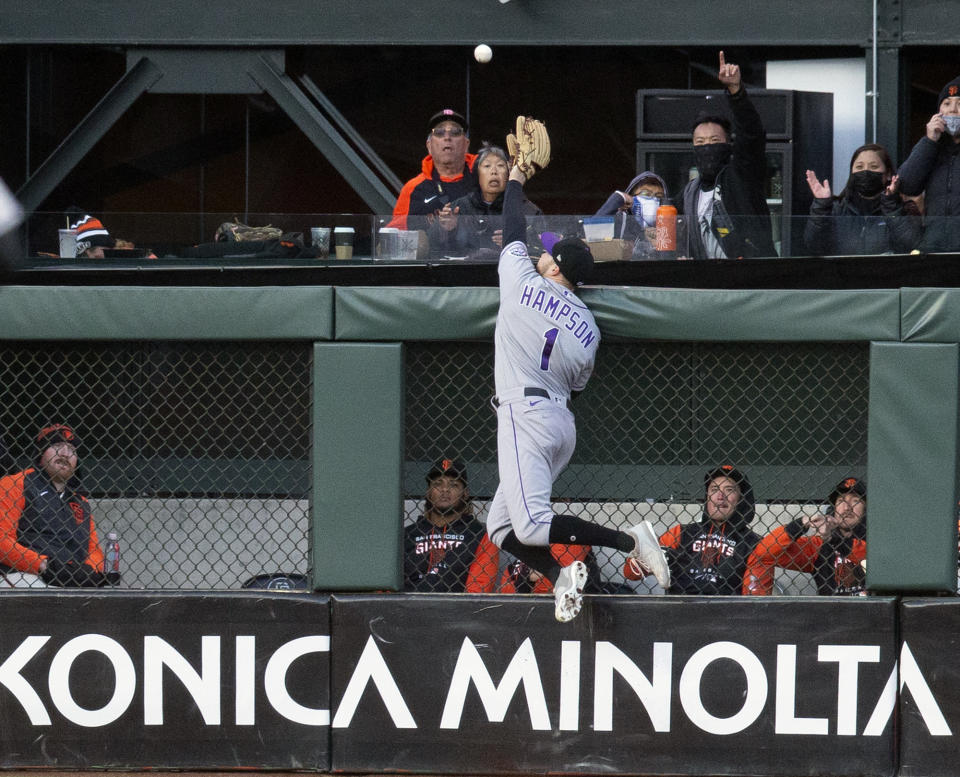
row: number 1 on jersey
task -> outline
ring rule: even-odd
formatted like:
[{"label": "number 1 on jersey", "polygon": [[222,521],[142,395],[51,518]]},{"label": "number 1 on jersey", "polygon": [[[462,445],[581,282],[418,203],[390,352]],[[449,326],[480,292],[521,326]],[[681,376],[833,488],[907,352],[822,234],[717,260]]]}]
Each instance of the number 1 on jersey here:
[{"label": "number 1 on jersey", "polygon": [[540,363],[540,369],[546,372],[549,368],[549,360],[559,332],[559,328],[551,328],[545,332],[543,336],[545,341],[541,354]]}]

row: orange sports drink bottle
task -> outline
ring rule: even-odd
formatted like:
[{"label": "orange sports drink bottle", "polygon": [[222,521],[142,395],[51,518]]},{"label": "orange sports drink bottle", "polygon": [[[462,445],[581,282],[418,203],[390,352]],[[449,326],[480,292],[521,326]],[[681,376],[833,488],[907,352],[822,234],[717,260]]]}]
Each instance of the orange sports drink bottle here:
[{"label": "orange sports drink bottle", "polygon": [[662,205],[657,209],[656,218],[655,249],[664,259],[669,254],[675,254],[677,247],[676,233],[677,217],[677,208],[671,205]]}]

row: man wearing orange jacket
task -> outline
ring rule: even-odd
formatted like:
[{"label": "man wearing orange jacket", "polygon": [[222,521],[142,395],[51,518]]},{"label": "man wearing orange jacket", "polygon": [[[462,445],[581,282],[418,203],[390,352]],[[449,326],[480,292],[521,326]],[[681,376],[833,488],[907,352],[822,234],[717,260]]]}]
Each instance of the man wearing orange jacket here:
[{"label": "man wearing orange jacket", "polygon": [[[839,482],[829,496],[830,509],[825,520],[804,516],[776,529],[763,538],[749,558],[744,576],[743,595],[771,595],[776,567],[812,573],[819,595],[865,596],[866,522],[866,484],[853,476]],[[818,532],[812,536],[804,536],[810,527]]]},{"label": "man wearing orange jacket", "polygon": [[410,180],[403,186],[394,209],[390,227],[407,230],[426,229],[429,220],[440,215],[451,215],[450,203],[459,198],[468,195],[478,187],[473,167],[477,156],[466,152],[469,147],[468,125],[465,118],[459,113],[451,109],[445,109],[432,116],[429,122],[426,143],[428,155],[423,158],[421,173]]},{"label": "man wearing orange jacket", "polygon": [[[500,550],[489,541],[482,546],[477,565],[468,579],[465,591],[469,593],[524,593],[553,594],[553,585],[548,578],[519,560],[515,560],[511,563],[501,563]],[[587,565],[589,572],[588,582],[584,589],[585,593],[607,593],[600,583],[601,573],[595,557],[590,546],[558,544],[550,544],[550,553],[561,567],[566,567],[576,561],[582,561]],[[507,554],[508,559],[513,557]]]},{"label": "man wearing orange jacket", "polygon": [[89,502],[75,490],[79,440],[71,427],[63,424],[53,424],[40,430],[37,436],[37,466],[0,479],[0,586],[29,587],[39,584],[39,580],[48,585],[71,587],[96,587],[105,585],[103,552],[100,547]]}]

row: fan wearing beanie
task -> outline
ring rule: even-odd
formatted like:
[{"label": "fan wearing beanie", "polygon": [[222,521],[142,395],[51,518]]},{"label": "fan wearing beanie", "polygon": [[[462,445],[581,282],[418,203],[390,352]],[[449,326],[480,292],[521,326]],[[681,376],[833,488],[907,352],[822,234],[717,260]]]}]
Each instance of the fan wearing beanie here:
[{"label": "fan wearing beanie", "polygon": [[90,504],[80,491],[77,473],[81,440],[73,428],[63,423],[51,423],[40,429],[34,440],[36,455],[35,464],[19,472],[0,478],[0,587],[102,587],[107,581],[104,572],[104,555],[100,545]]},{"label": "fan wearing beanie", "polygon": [[[699,520],[674,525],[659,537],[670,567],[671,583],[666,593],[702,595],[740,595],[747,558],[754,550],[761,537],[751,530],[756,504],[753,488],[746,474],[732,465],[725,464],[709,470],[703,477],[703,506]],[[641,580],[648,574],[635,559],[629,558],[622,573],[629,580]]]},{"label": "fan wearing beanie", "polygon": [[113,248],[116,243],[99,219],[78,209],[71,209],[67,214],[71,229],[76,230],[76,258],[104,259],[104,248]]},{"label": "fan wearing beanie", "polygon": [[904,195],[913,196],[924,194],[925,233],[919,247],[922,252],[954,252],[960,250],[960,75],[944,85],[938,96],[937,110],[927,122],[925,135],[918,141],[899,170],[900,190]]},{"label": "fan wearing beanie", "polygon": [[774,587],[774,571],[777,567],[811,574],[819,595],[844,596],[866,596],[866,552],[867,487],[863,480],[851,475],[840,481],[829,494],[824,509],[814,516],[804,515],[776,528],[762,539],[748,559],[743,586],[743,595],[771,595]]}]

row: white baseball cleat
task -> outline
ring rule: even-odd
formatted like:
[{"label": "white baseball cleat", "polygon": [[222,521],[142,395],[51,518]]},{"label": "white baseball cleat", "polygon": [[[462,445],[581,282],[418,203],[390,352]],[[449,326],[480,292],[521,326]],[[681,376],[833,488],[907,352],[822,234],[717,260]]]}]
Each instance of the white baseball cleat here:
[{"label": "white baseball cleat", "polygon": [[579,613],[582,607],[583,597],[583,590],[588,578],[587,566],[581,561],[576,561],[568,566],[563,568],[554,586],[555,602],[555,617],[558,622],[568,622],[574,619]]},{"label": "white baseball cleat", "polygon": [[667,560],[654,531],[649,522],[644,520],[625,531],[635,539],[635,548],[628,554],[628,558],[637,558],[644,568],[654,574],[659,584],[665,589],[670,587],[670,574]]}]

